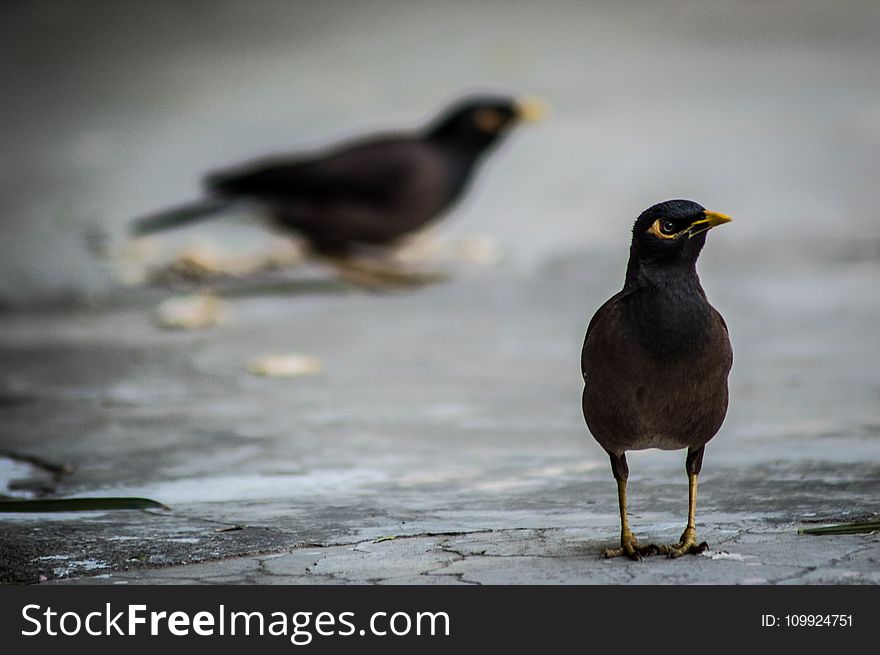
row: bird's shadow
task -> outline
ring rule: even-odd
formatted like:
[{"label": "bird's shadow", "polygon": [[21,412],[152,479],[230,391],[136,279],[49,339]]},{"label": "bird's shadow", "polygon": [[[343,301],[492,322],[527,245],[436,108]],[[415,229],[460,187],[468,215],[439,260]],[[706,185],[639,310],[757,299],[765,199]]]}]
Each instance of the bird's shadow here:
[{"label": "bird's shadow", "polygon": [[381,286],[360,284],[342,278],[328,277],[274,277],[262,275],[245,276],[223,276],[196,281],[168,283],[152,282],[145,284],[143,288],[166,293],[183,294],[209,293],[220,298],[253,298],[277,296],[284,297],[367,295],[395,295],[415,292],[437,282],[428,282]]},{"label": "bird's shadow", "polygon": [[165,285],[164,289],[187,293],[208,292],[221,298],[239,298],[279,296],[288,297],[311,296],[338,296],[358,293],[358,288],[346,281],[332,278],[268,278],[264,276],[246,276],[226,279],[208,280],[196,284],[182,285]]}]

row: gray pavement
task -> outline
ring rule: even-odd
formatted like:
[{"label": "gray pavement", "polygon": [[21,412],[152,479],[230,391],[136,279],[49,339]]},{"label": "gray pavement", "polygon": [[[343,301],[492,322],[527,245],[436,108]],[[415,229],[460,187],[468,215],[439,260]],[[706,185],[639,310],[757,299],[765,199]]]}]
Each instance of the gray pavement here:
[{"label": "gray pavement", "polygon": [[[614,544],[618,531],[615,489],[605,455],[588,434],[579,413],[579,347],[588,313],[620,282],[622,258],[584,251],[561,257],[526,277],[497,271],[459,270],[450,283],[392,296],[353,293],[234,296],[229,324],[203,332],[169,333],[153,326],[154,296],[72,313],[18,313],[3,324],[7,378],[2,437],[9,448],[76,466],[56,487],[61,495],[130,495],[152,497],[173,507],[169,512],[125,512],[4,516],[0,546],[6,579],[121,583],[154,582],[626,583],[878,582],[879,536],[814,537],[795,534],[799,526],[876,514],[880,461],[879,371],[866,360],[878,350],[878,303],[853,304],[829,290],[846,287],[849,297],[870,298],[880,273],[878,258],[855,247],[808,265],[753,258],[746,268],[718,229],[704,252],[703,283],[731,326],[736,356],[729,420],[708,449],[700,489],[697,530],[712,546],[704,556],[633,563],[599,559],[603,549]],[[673,540],[683,528],[687,498],[682,452],[644,451],[630,455],[632,523],[641,540]],[[255,353],[292,350],[320,358],[326,367],[319,376],[288,380],[255,377],[243,365]],[[290,290],[305,276],[293,272]]]},{"label": "gray pavement", "polygon": [[[70,5],[62,2],[5,6],[3,77],[16,92],[0,109],[6,131],[0,169],[2,244],[0,286],[0,451],[72,466],[62,475],[0,456],[0,493],[149,497],[170,505],[170,511],[0,515],[0,582],[83,583],[878,583],[879,536],[798,536],[798,526],[875,516],[880,510],[880,218],[877,211],[880,135],[880,9],[875,2],[687,3],[369,3],[209,3],[184,12],[178,3]],[[554,109],[546,124],[517,133],[486,167],[466,201],[438,229],[445,240],[486,233],[501,251],[499,266],[447,262],[449,282],[393,295],[363,293],[337,283],[317,264],[211,285],[230,304],[227,323],[204,330],[174,332],[156,327],[156,308],[172,291],[118,286],[115,268],[93,251],[121,247],[124,226],[136,215],[193,197],[202,171],[273,151],[311,148],[362,129],[415,124],[462,90],[488,88],[546,96]],[[705,456],[696,527],[712,548],[703,556],[635,563],[599,558],[618,538],[616,491],[607,461],[580,418],[579,350],[590,314],[621,285],[631,222],[648,204],[685,196],[736,219],[710,235],[700,268],[709,297],[728,319],[735,353],[730,414]],[[682,453],[644,452],[629,456],[632,527],[642,541],[676,539],[684,526],[687,490]],[[301,352],[324,363],[321,374],[295,379],[264,378],[246,370],[254,356]],[[262,232],[237,222],[177,233],[161,243],[168,253],[207,239],[220,244],[260,243]]]}]

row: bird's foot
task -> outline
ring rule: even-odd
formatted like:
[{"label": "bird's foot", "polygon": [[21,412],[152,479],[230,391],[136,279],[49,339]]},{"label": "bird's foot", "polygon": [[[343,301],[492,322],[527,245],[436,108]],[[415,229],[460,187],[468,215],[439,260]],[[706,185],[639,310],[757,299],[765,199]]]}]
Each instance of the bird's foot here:
[{"label": "bird's foot", "polygon": [[334,262],[341,277],[345,280],[358,286],[375,291],[382,291],[393,290],[408,287],[416,287],[448,280],[448,274],[437,271],[423,271],[411,270],[397,266],[374,262],[347,260],[343,262]]},{"label": "bird's foot", "polygon": [[670,558],[677,558],[687,554],[700,554],[708,549],[708,545],[705,541],[698,544],[696,540],[696,529],[688,526],[683,533],[678,543],[659,546],[658,553],[667,555]]},{"label": "bird's foot", "polygon": [[648,556],[656,554],[660,551],[657,546],[652,544],[642,546],[638,544],[637,540],[631,532],[621,535],[621,547],[617,548],[609,548],[604,551],[604,558],[611,558],[625,556],[634,561],[641,561],[643,556]]}]

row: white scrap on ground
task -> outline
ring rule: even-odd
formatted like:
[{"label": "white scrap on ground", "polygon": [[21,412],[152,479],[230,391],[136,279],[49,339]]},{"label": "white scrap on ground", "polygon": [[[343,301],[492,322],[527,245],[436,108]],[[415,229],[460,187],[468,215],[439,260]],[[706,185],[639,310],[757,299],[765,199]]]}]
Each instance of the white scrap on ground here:
[{"label": "white scrap on ground", "polygon": [[434,263],[462,263],[482,267],[495,267],[501,262],[501,253],[497,241],[490,236],[476,234],[450,239],[444,238],[429,230],[415,235],[406,240],[395,254],[395,259],[403,263],[411,264]]},{"label": "white scrap on ground", "polygon": [[318,374],[323,368],[322,362],[315,358],[299,354],[289,354],[283,355],[275,354],[258,357],[248,364],[248,369],[252,374],[268,377],[278,377],[289,378],[307,376]]},{"label": "white scrap on ground", "polygon": [[744,555],[737,553],[732,553],[725,551],[703,551],[702,556],[715,560],[724,560],[745,562],[751,559],[757,559],[757,557],[752,555]]},{"label": "white scrap on ground", "polygon": [[195,281],[225,276],[239,277],[263,271],[289,268],[301,265],[307,260],[306,248],[302,243],[293,239],[275,237],[252,244],[223,245],[215,240],[203,237],[172,249],[161,240],[154,237],[141,237],[127,241],[119,246],[113,256],[113,260],[119,280],[125,285],[134,286],[154,281],[164,281],[180,279]]},{"label": "white scrap on ground", "polygon": [[189,296],[173,297],[162,302],[157,309],[157,322],[162,328],[173,329],[190,330],[210,327],[224,322],[228,316],[228,304],[216,297],[209,294],[199,294]]}]

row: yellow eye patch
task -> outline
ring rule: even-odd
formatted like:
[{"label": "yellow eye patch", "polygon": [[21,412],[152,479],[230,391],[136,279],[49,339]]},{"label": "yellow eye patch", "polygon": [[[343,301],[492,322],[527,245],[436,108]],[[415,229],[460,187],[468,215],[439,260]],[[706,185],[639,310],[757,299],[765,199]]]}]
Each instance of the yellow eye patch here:
[{"label": "yellow eye patch", "polygon": [[505,122],[505,120],[501,113],[493,109],[479,109],[474,114],[473,120],[476,125],[481,131],[492,134],[498,132]]},{"label": "yellow eye patch", "polygon": [[664,233],[661,229],[661,224],[665,219],[657,219],[648,230],[648,233],[662,239],[676,239],[680,234],[688,229],[680,230],[677,232],[669,234]]}]

